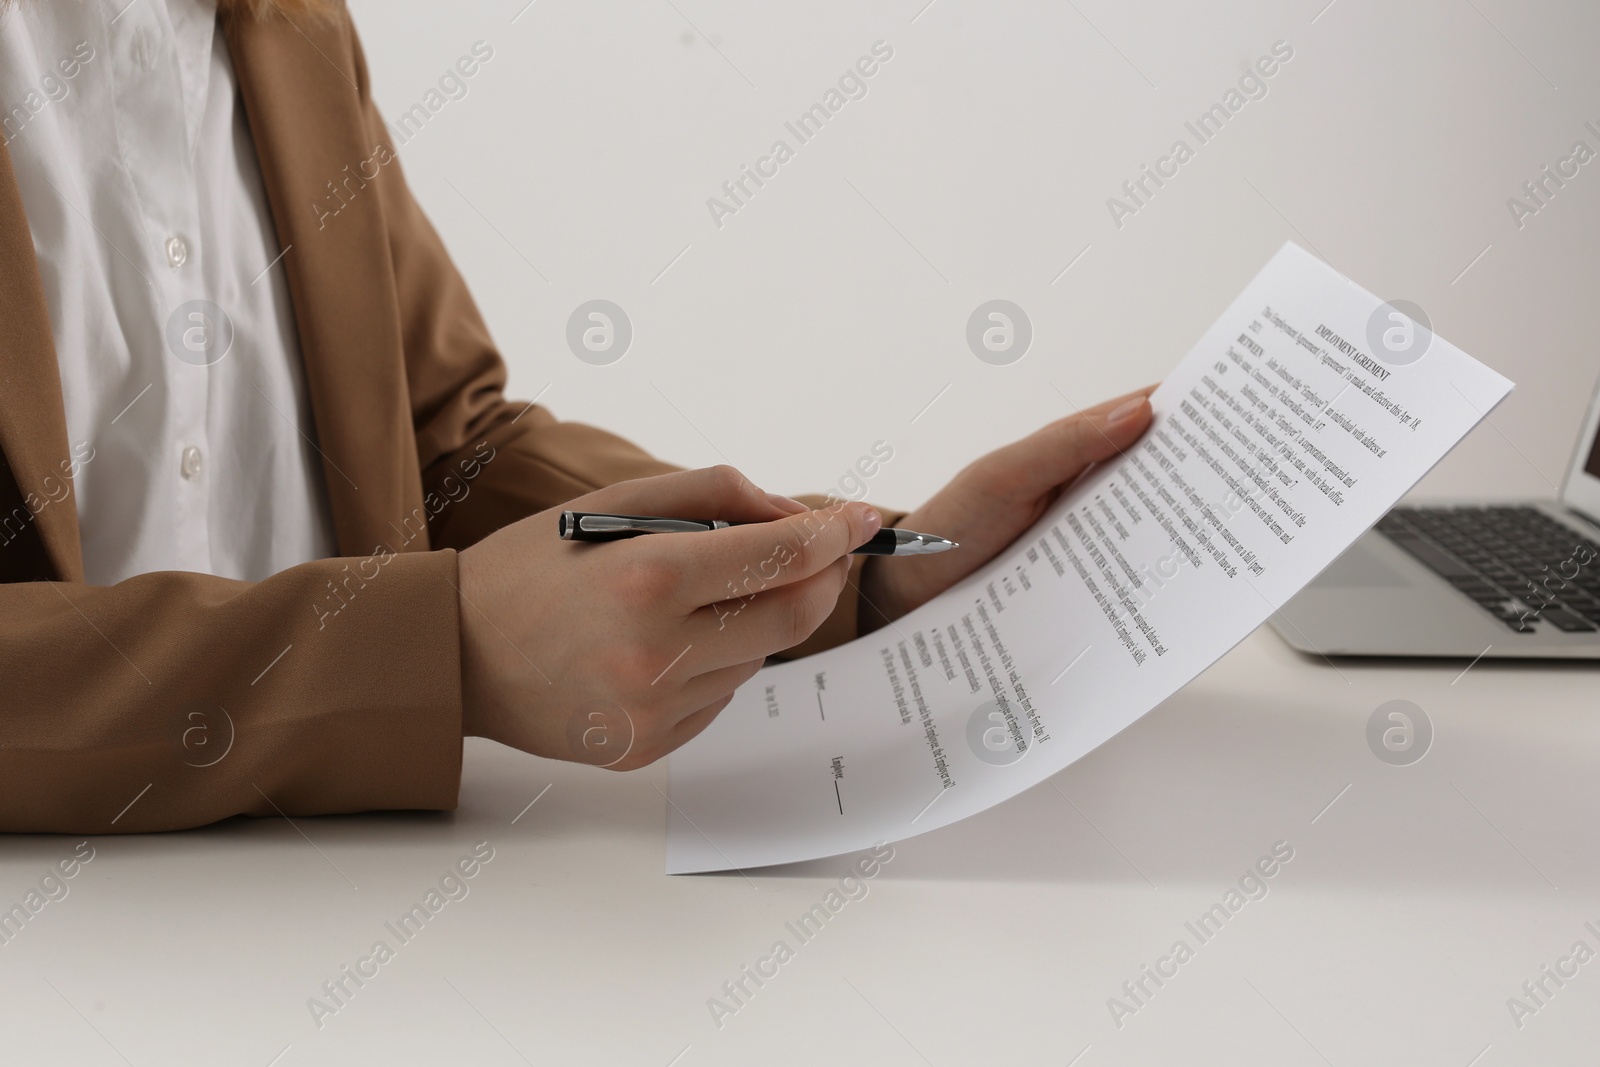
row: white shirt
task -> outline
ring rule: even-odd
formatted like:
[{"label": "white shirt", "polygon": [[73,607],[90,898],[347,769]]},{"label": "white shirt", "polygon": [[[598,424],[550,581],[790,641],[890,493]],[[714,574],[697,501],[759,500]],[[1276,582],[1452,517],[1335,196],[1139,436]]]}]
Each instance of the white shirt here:
[{"label": "white shirt", "polygon": [[187,570],[257,581],[291,565],[334,554],[335,541],[284,271],[257,160],[212,0],[36,0],[7,6],[0,18],[0,128],[17,177],[43,279],[63,388],[68,435],[76,456],[93,455],[74,479],[86,580],[100,586],[153,570]]}]

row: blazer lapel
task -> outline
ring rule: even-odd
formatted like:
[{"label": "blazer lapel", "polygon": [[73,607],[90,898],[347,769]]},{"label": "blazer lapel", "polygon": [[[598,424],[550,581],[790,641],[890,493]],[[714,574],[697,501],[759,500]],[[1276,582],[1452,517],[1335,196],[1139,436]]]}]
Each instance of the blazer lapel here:
[{"label": "blazer lapel", "polygon": [[[347,23],[274,14],[268,19],[224,15],[223,25],[274,218],[295,313],[326,482],[341,555],[370,554],[382,543],[401,549],[404,519],[425,515],[406,380],[399,312],[384,220],[377,193],[352,174],[375,151],[357,90]],[[327,209],[336,192],[345,203],[334,218]],[[427,549],[425,535],[405,547]]]},{"label": "blazer lapel", "polygon": [[[0,145],[0,319],[5,324],[0,330],[0,447],[56,578],[67,582],[81,581],[83,570],[75,498],[72,493],[71,468],[64,404],[50,321],[29,226],[8,151]],[[17,536],[22,523],[14,511],[0,517],[6,543]],[[0,574],[12,573],[5,560],[0,560]]]}]

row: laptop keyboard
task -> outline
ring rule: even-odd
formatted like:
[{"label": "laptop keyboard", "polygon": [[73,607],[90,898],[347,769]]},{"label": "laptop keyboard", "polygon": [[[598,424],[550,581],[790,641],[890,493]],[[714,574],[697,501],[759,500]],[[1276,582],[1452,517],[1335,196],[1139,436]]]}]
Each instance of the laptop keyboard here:
[{"label": "laptop keyboard", "polygon": [[1534,621],[1544,620],[1564,632],[1591,632],[1600,629],[1600,546],[1536,508],[1521,506],[1489,506],[1481,507],[1401,507],[1390,511],[1375,528],[1515,632],[1535,633]]}]

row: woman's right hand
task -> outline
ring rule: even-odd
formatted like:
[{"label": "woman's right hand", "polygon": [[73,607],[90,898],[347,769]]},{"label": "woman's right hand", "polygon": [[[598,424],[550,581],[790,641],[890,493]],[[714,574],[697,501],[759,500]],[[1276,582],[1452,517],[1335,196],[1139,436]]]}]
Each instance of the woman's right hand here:
[{"label": "woman's right hand", "polygon": [[[503,528],[459,554],[459,601],[464,735],[486,737],[534,754],[626,770],[646,765],[677,748],[705,727],[769,656],[801,642],[831,614],[844,586],[851,551],[875,534],[882,520],[868,504],[843,502],[816,512],[790,499],[764,493],[730,465],[616,483]],[[558,517],[565,510],[722,519],[744,524],[707,532],[655,534],[600,544],[559,540]]]}]

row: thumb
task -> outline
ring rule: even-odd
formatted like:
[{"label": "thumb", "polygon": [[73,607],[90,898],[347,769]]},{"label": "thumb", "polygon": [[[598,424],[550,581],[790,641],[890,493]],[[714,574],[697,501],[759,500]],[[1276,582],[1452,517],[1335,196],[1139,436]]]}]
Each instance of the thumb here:
[{"label": "thumb", "polygon": [[570,502],[569,509],[705,520],[721,519],[732,522],[767,522],[806,510],[805,506],[787,498],[764,492],[733,466],[725,464],[615,483]]},{"label": "thumb", "polygon": [[993,465],[990,473],[992,486],[999,489],[1004,496],[1032,500],[1076,478],[1088,466],[1114,456],[1135,442],[1148,426],[1153,415],[1144,389],[1061,419],[986,457]]}]

